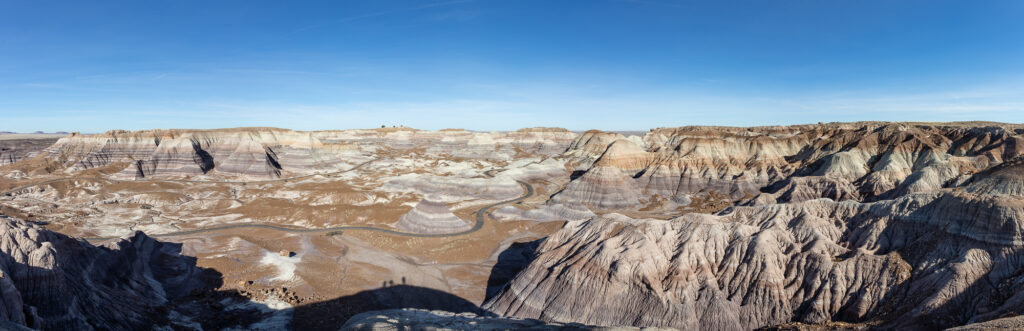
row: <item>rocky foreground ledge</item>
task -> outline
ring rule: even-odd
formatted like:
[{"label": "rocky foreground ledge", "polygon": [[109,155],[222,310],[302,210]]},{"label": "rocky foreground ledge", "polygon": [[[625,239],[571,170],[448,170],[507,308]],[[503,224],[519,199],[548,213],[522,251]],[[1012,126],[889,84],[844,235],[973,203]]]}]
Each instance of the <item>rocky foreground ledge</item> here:
[{"label": "rocky foreground ledge", "polygon": [[158,241],[141,232],[105,242],[97,246],[80,239],[47,230],[33,223],[0,215],[0,330],[194,330],[249,329],[253,326],[267,326],[271,329],[287,328],[287,323],[272,323],[280,320],[280,313],[228,291],[215,291],[221,284],[221,276],[217,271],[196,266],[194,257],[181,255],[181,244]]},{"label": "rocky foreground ledge", "polygon": [[572,323],[549,323],[534,319],[491,317],[480,316],[472,313],[457,313],[416,309],[395,309],[393,310],[374,311],[360,314],[353,317],[343,326],[342,330],[376,331],[395,330],[541,330],[584,330],[625,331],[640,330],[651,331],[672,329],[658,328],[616,327],[598,327]]},{"label": "rocky foreground ledge", "polygon": [[179,245],[159,242],[140,232],[96,247],[82,240],[49,231],[32,223],[0,216],[0,315],[0,320],[16,325],[48,330],[135,329],[150,327],[154,320],[164,319],[156,309],[165,303],[205,287],[202,269],[195,266],[193,258],[180,256]]}]

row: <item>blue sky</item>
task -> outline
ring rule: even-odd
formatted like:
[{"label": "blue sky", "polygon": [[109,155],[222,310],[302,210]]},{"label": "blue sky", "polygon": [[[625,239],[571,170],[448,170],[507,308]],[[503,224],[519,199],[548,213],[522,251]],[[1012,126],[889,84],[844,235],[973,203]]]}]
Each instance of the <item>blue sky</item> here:
[{"label": "blue sky", "polygon": [[0,131],[68,131],[99,132],[111,129],[183,128],[273,126],[304,130],[363,128],[400,124],[429,130],[453,127],[481,130],[504,130],[532,126],[557,126],[575,129],[643,130],[654,127],[692,125],[767,125],[859,120],[924,121],[985,120],[1024,123],[1024,1],[536,1],[446,0],[424,1],[40,1],[0,0]]}]

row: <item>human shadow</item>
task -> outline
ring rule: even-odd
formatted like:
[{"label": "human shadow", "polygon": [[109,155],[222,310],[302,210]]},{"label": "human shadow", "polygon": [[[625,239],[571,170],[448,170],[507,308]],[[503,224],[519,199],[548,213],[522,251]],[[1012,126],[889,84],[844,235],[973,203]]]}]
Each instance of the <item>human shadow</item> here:
[{"label": "human shadow", "polygon": [[443,291],[429,288],[407,285],[389,285],[376,289],[368,290],[330,300],[302,305],[292,308],[292,328],[296,330],[337,330],[351,317],[360,313],[378,310],[410,308],[432,310],[441,310],[458,313],[468,312],[484,316],[492,315],[471,302],[460,297]]},{"label": "human shadow", "polygon": [[[397,284],[393,281],[383,281],[380,288],[364,291],[330,300],[302,305],[292,308],[292,328],[296,330],[337,330],[352,317],[361,313],[378,310],[411,308],[415,309],[440,310],[457,313],[472,313],[482,316],[495,316],[494,314],[459,296],[436,289],[407,285],[403,276],[401,284]],[[537,249],[544,239],[539,239],[534,241],[513,243],[499,254],[497,262],[492,268],[487,283],[485,302],[497,294],[522,270],[535,258]]]}]

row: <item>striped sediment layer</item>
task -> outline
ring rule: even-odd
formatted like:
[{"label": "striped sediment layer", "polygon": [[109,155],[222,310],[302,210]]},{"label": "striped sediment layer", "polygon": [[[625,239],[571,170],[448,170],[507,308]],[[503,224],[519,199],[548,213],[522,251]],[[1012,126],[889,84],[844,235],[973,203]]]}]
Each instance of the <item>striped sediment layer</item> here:
[{"label": "striped sediment layer", "polygon": [[[12,139],[2,139],[6,137],[0,136],[0,166],[2,166],[20,161],[32,157],[36,155],[57,141],[56,137],[52,138]],[[21,136],[28,136],[26,135],[18,135]]]},{"label": "striped sediment layer", "polygon": [[600,209],[617,209],[637,207],[641,205],[640,199],[642,196],[634,181],[620,170],[616,168],[605,166],[598,166],[589,170],[581,177],[569,183],[566,188],[552,197],[551,201],[555,203],[580,203]]},{"label": "striped sediment layer", "polygon": [[596,215],[581,203],[570,203],[566,204],[550,203],[534,209],[521,209],[511,205],[507,205],[494,210],[490,215],[495,218],[502,221],[511,220],[557,221],[564,221],[585,220]]},{"label": "striped sediment layer", "polygon": [[128,164],[118,176],[122,178],[140,178],[165,175],[178,176],[217,174],[258,179],[279,178],[284,173],[301,174],[338,170],[360,162],[351,162],[354,154],[376,151],[381,148],[406,149],[423,148],[427,153],[457,157],[509,160],[523,153],[552,156],[562,153],[574,138],[575,134],[564,129],[548,128],[525,129],[508,132],[473,132],[462,130],[422,131],[408,128],[306,132],[272,128],[236,128],[238,129],[114,131],[96,135],[72,135],[61,139],[45,151],[48,158],[62,162],[72,171],[94,168],[116,163]]},{"label": "striped sediment layer", "polygon": [[61,139],[47,150],[49,157],[67,163],[72,170],[90,169],[124,161],[128,166],[117,175],[122,178],[140,178],[164,175],[179,176],[209,174],[218,174],[257,179],[279,178],[283,172],[302,173],[336,170],[349,165],[344,159],[347,151],[322,143],[310,133],[268,128],[247,128],[241,129],[206,130],[160,130],[129,132],[125,131],[113,131],[98,135],[74,135]]},{"label": "striped sediment layer", "polygon": [[405,232],[427,234],[456,233],[466,231],[472,228],[472,224],[454,215],[446,204],[438,199],[428,196],[422,200],[411,210],[400,218],[395,227]]}]

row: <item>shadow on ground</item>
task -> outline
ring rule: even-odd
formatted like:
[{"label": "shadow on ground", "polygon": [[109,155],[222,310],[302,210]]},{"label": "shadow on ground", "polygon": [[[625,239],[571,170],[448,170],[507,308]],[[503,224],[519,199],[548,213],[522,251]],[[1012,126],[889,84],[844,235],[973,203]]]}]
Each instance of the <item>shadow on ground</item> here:
[{"label": "shadow on ground", "polygon": [[327,301],[304,305],[293,308],[292,323],[292,328],[296,330],[337,330],[350,318],[359,313],[376,310],[390,309],[411,308],[457,312],[470,312],[482,315],[488,314],[471,302],[452,294],[438,290],[428,288],[406,285],[394,285],[372,290],[369,290]]},{"label": "shadow on ground", "polygon": [[[136,290],[131,286],[139,276],[128,271],[144,270],[159,285],[169,300],[168,304],[152,305],[123,297],[108,303],[106,307],[94,307],[101,310],[120,310],[124,313],[137,311],[145,316],[134,323],[119,324],[108,321],[89,321],[96,327],[115,325],[130,329],[147,323],[151,326],[165,326],[175,330],[264,329],[337,330],[354,315],[370,311],[408,308],[445,311],[457,313],[469,312],[482,316],[495,316],[474,303],[442,290],[406,285],[404,277],[399,285],[392,281],[383,283],[380,288],[360,292],[326,301],[310,303],[280,310],[274,309],[273,305],[251,301],[248,293],[232,289],[221,289],[224,284],[223,274],[212,268],[198,267],[196,257],[182,255],[182,243],[156,241],[138,232],[134,241],[117,240],[113,242],[119,249],[97,245],[86,248],[108,255],[98,259],[91,269],[83,265],[79,269],[97,273],[89,277],[100,279],[101,274],[107,281],[104,291],[114,294]],[[498,260],[491,270],[487,283],[486,300],[491,299],[534,258],[536,250],[542,240],[515,243],[498,255]],[[131,245],[139,245],[152,248],[138,251],[150,256],[139,259]],[[139,261],[150,262],[141,269],[134,265]],[[87,316],[102,316],[99,312],[90,312],[86,309]],[[36,306],[47,306],[37,302]]]},{"label": "shadow on ground", "polygon": [[[360,313],[377,310],[409,308],[446,311],[459,313],[468,312],[483,316],[495,316],[473,303],[458,296],[439,290],[402,284],[384,283],[381,288],[369,290],[327,301],[304,305],[293,308],[292,328],[296,330],[337,330],[351,317]],[[515,243],[500,254],[496,263],[492,268],[487,284],[486,301],[495,295],[533,259],[537,248],[544,239],[527,242]]]},{"label": "shadow on ground", "polygon": [[543,238],[528,242],[520,242],[514,243],[508,248],[499,254],[497,262],[492,268],[487,284],[486,296],[484,302],[488,301],[501,291],[504,287],[508,283],[535,258],[536,250],[543,241]]}]

